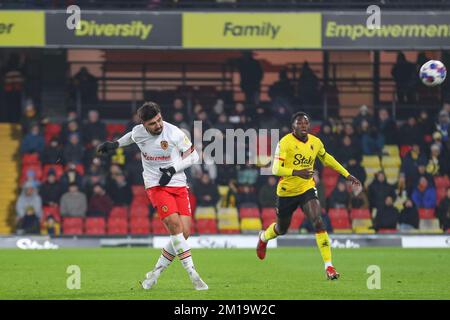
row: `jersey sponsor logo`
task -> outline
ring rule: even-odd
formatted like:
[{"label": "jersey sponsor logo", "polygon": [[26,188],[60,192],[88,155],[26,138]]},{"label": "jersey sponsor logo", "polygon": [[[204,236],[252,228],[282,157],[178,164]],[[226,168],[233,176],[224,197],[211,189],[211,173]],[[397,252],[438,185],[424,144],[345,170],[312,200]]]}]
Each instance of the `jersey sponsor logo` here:
[{"label": "jersey sponsor logo", "polygon": [[295,153],[294,158],[295,159],[293,163],[295,165],[301,165],[305,166],[305,165],[309,166],[313,165],[313,161],[311,156],[308,158],[305,157],[301,154],[296,154]]},{"label": "jersey sponsor logo", "polygon": [[165,150],[168,148],[168,141],[162,140],[160,143],[162,149]]},{"label": "jersey sponsor logo", "polygon": [[171,156],[153,156],[146,154],[148,153],[143,152],[142,155],[144,159],[151,161],[166,161],[171,160]]}]

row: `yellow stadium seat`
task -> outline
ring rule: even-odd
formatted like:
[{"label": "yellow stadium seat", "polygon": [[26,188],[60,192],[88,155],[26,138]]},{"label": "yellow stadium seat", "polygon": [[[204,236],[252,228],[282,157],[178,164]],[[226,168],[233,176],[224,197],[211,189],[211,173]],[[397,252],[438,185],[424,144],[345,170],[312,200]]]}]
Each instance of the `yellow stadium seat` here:
[{"label": "yellow stadium seat", "polygon": [[399,149],[397,145],[385,145],[383,148],[383,154],[388,154],[390,156],[397,156],[397,158],[400,154],[400,153]]},{"label": "yellow stadium seat", "polygon": [[218,223],[218,229],[221,230],[240,230],[240,228],[239,221],[237,220],[231,221],[233,220],[219,220]]},{"label": "yellow stadium seat", "polygon": [[399,156],[383,156],[382,159],[382,164],[383,168],[399,168],[401,165],[401,160]]},{"label": "yellow stadium seat", "polygon": [[216,211],[214,207],[197,207],[195,213],[195,218],[198,219],[216,219]]},{"label": "yellow stadium seat", "polygon": [[220,219],[234,217],[237,219],[238,219],[238,212],[237,208],[219,208],[217,216],[218,219]]},{"label": "yellow stadium seat", "polygon": [[421,233],[443,233],[443,230],[440,228],[438,219],[421,219],[419,225],[419,229]]},{"label": "yellow stadium seat", "polygon": [[364,228],[368,229],[368,228],[372,227],[372,220],[370,219],[353,219],[352,223],[352,227],[353,229],[360,228]]},{"label": "yellow stadium seat", "polygon": [[375,230],[374,229],[370,229],[363,227],[358,227],[353,229],[354,231],[354,233],[361,234],[375,234]]},{"label": "yellow stadium seat", "polygon": [[262,224],[260,219],[258,218],[242,218],[241,220],[241,224],[240,226],[242,231],[260,231],[262,228]]},{"label": "yellow stadium seat", "polygon": [[366,167],[363,169],[365,169],[367,176],[374,176],[377,172],[381,171],[381,167],[376,168],[374,167]]},{"label": "yellow stadium seat", "polygon": [[363,158],[361,165],[364,167],[381,167],[380,160],[378,156],[372,156],[364,155]]},{"label": "yellow stadium seat", "polygon": [[342,234],[352,233],[352,229],[333,229],[333,233],[337,233],[339,234],[344,233]]}]

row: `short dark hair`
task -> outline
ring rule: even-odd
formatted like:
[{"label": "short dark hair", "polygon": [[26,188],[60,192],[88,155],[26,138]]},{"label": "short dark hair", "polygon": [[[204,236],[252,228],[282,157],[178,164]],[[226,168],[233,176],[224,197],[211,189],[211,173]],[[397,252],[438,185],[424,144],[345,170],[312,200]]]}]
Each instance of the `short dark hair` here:
[{"label": "short dark hair", "polygon": [[153,118],[160,113],[161,113],[161,109],[159,105],[157,103],[153,102],[145,102],[137,111],[137,113],[140,119],[144,122],[149,120]]},{"label": "short dark hair", "polygon": [[291,124],[295,124],[293,123],[298,119],[296,118],[302,117],[306,117],[309,121],[310,117],[305,112],[301,111],[300,112],[296,112],[291,118]]}]

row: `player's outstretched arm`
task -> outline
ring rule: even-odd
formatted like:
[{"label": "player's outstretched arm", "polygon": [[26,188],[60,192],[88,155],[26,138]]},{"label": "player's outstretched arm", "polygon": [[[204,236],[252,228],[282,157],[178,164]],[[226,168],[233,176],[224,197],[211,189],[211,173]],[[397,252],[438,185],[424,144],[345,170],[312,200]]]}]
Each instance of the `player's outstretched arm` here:
[{"label": "player's outstretched arm", "polygon": [[100,144],[97,148],[97,152],[101,154],[105,154],[116,149],[120,147],[126,146],[131,144],[135,142],[132,139],[132,134],[133,133],[129,132],[116,141],[107,141]]}]

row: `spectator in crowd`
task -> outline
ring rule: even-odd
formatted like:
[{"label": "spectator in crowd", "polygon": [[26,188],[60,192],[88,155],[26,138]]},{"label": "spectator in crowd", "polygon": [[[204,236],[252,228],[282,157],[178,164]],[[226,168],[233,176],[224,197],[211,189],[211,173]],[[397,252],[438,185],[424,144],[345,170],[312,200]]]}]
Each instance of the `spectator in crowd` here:
[{"label": "spectator in crowd", "polygon": [[347,135],[345,135],[341,140],[341,144],[340,144],[336,153],[336,157],[337,159],[342,165],[347,166],[350,160],[350,159],[354,159],[357,161],[361,161],[362,159],[361,152],[360,148],[356,145],[352,143],[352,139]]},{"label": "spectator in crowd", "polygon": [[257,203],[258,199],[256,195],[252,186],[248,185],[242,185],[238,190],[238,192],[236,198],[236,203],[239,208],[246,207],[258,207]]},{"label": "spectator in crowd", "polygon": [[286,108],[292,113],[292,103],[294,96],[294,89],[287,75],[287,71],[283,68],[279,73],[279,79],[274,83],[270,86],[268,94],[271,100],[273,106],[282,106]]},{"label": "spectator in crowd", "polygon": [[221,131],[224,135],[225,134],[227,129],[233,129],[233,125],[228,121],[228,117],[225,113],[218,115],[217,121],[214,125],[214,128]]},{"label": "spectator in crowd", "polygon": [[437,209],[437,217],[439,218],[440,224],[444,231],[449,230],[450,228],[450,188],[447,188],[446,197],[441,200]]},{"label": "spectator in crowd", "polygon": [[385,199],[389,196],[393,199],[395,198],[395,191],[394,187],[387,182],[384,172],[381,171],[375,174],[375,179],[370,185],[368,189],[368,195],[370,207],[371,209],[376,208],[382,207],[385,203]]},{"label": "spectator in crowd", "polygon": [[[78,131],[80,127],[80,121],[79,119],[76,111],[72,110],[68,112],[66,120],[63,123],[61,127],[61,136],[62,138],[60,142],[65,143],[68,139],[69,134],[74,132],[78,132]],[[77,130],[73,131],[75,127],[76,129]],[[69,128],[71,125],[71,129]]]},{"label": "spectator in crowd", "polygon": [[204,173],[201,177],[201,179],[196,182],[194,186],[194,192],[197,198],[197,206],[216,206],[218,201],[219,201],[220,197],[219,191],[217,185],[212,182],[208,174]]},{"label": "spectator in crowd", "polygon": [[83,189],[88,199],[92,198],[94,186],[98,184],[105,185],[106,185],[105,180],[106,180],[104,176],[99,173],[101,172],[91,172],[89,173],[83,177]]},{"label": "spectator in crowd", "polygon": [[43,223],[41,231],[42,235],[59,236],[60,234],[60,225],[55,219],[52,215],[47,216],[47,217]]},{"label": "spectator in crowd", "polygon": [[97,148],[101,141],[97,139],[93,139],[87,146],[85,149],[84,153],[83,162],[82,162],[85,167],[88,168],[92,162],[94,158],[109,157],[107,156],[99,155],[97,151]]},{"label": "spectator in crowd", "polygon": [[90,142],[94,139],[96,139],[101,141],[105,141],[107,133],[106,130],[106,126],[100,119],[98,110],[90,110],[88,113],[88,117],[87,121],[84,125],[82,131],[83,129],[83,142],[86,144]]},{"label": "spectator in crowd", "polygon": [[106,218],[111,210],[114,204],[112,200],[106,193],[104,187],[99,184],[95,185],[93,190],[93,194],[89,201],[88,210],[88,216],[93,216],[104,217]]},{"label": "spectator in crowd", "polygon": [[60,162],[62,158],[62,149],[58,140],[55,136],[50,141],[49,145],[47,145],[44,149],[41,159],[43,164],[55,164],[60,163]]},{"label": "spectator in crowd", "polygon": [[246,166],[239,165],[237,168],[237,183],[240,185],[248,185],[254,187],[258,181],[259,173],[258,169],[247,161],[248,162],[244,165]]},{"label": "spectator in crowd", "polygon": [[63,153],[63,159],[66,164],[70,162],[73,163],[77,164],[81,164],[83,162],[84,154],[84,148],[81,142],[78,134],[71,134],[69,138],[69,143],[68,143],[64,146]]},{"label": "spectator in crowd", "polygon": [[349,206],[350,195],[348,193],[346,184],[344,181],[340,180],[341,181],[338,181],[337,185],[331,194],[329,200],[329,208],[346,208],[346,210]]},{"label": "spectator in crowd", "polygon": [[428,180],[425,177],[421,177],[417,186],[414,190],[412,194],[412,199],[418,208],[436,208],[436,199],[437,197],[435,188],[429,184]]},{"label": "spectator in crowd", "polygon": [[395,198],[394,205],[399,211],[403,210],[403,206],[406,201],[407,199],[408,201],[408,193],[406,185],[406,178],[404,174],[400,174],[399,177],[395,191],[396,196]]},{"label": "spectator in crowd", "polygon": [[399,219],[399,230],[402,231],[409,231],[413,229],[418,229],[419,227],[419,213],[412,200],[408,199],[404,202],[403,208],[401,211]]},{"label": "spectator in crowd", "polygon": [[183,100],[180,98],[175,98],[173,101],[171,108],[169,108],[170,111],[167,115],[169,123],[170,122],[174,122],[174,115],[177,113],[181,113],[183,116],[183,120],[187,121],[191,120],[190,116],[186,107]]},{"label": "spectator in crowd", "polygon": [[246,103],[255,106],[259,104],[259,100],[260,92],[261,82],[263,78],[263,69],[260,62],[254,59],[252,51],[244,51],[242,57],[237,61],[237,65],[240,75],[240,84],[241,88],[245,95]]},{"label": "spectator in crowd", "polygon": [[175,112],[173,115],[173,119],[172,123],[177,126],[181,129],[186,129],[184,130],[190,131],[190,126],[186,120],[184,114],[180,112]]},{"label": "spectator in crowd", "polygon": [[445,144],[449,139],[450,123],[450,117],[448,112],[444,110],[443,110],[439,112],[438,120],[436,126],[436,130],[440,133],[442,137],[442,140]]},{"label": "spectator in crowd", "polygon": [[107,187],[107,192],[113,200],[115,206],[128,206],[131,204],[133,197],[131,186],[128,183],[124,175],[122,174],[117,176],[113,179],[113,183]]},{"label": "spectator in crowd", "polygon": [[74,134],[78,135],[79,138],[83,136],[79,125],[77,121],[73,120],[67,124],[67,130],[63,133],[61,135],[61,142],[63,145],[68,143],[70,139],[70,137]]},{"label": "spectator in crowd", "polygon": [[384,140],[382,135],[380,134],[375,126],[370,126],[366,120],[362,120],[360,131],[361,133],[361,143],[362,151],[364,155],[377,155],[381,154],[384,144]]},{"label": "spectator in crowd", "polygon": [[354,187],[350,193],[349,205],[349,209],[369,209],[369,202],[368,197],[366,192],[363,188],[360,190],[355,189]]},{"label": "spectator in crowd", "polygon": [[[429,116],[427,111],[426,110],[422,110],[419,115],[417,122],[419,128],[420,136],[425,137],[431,135],[435,130],[435,125],[432,120]],[[424,142],[422,137],[422,143]]]},{"label": "spectator in crowd", "polygon": [[398,102],[403,103],[412,103],[415,101],[414,96],[414,92],[416,81],[416,68],[414,64],[408,61],[403,53],[399,52],[397,56],[397,60],[391,71],[391,74],[396,84],[397,96]]},{"label": "spectator in crowd", "polygon": [[331,154],[336,154],[337,147],[334,147],[338,145],[337,137],[333,134],[332,129],[331,123],[330,123],[326,121],[322,124],[320,131],[318,135],[319,138],[326,147],[327,145],[327,151]]},{"label": "spectator in crowd", "polygon": [[40,180],[37,179],[35,170],[29,169],[28,169],[26,173],[26,176],[25,181],[22,182],[22,185],[30,185],[37,189],[38,188],[39,188],[41,184]]},{"label": "spectator in crowd", "polygon": [[290,122],[290,119],[292,115],[292,113],[287,107],[280,105],[276,105],[273,109],[273,120],[276,120],[277,122],[276,128],[277,127],[279,128],[282,124],[286,124]]},{"label": "spectator in crowd", "polygon": [[70,163],[67,165],[67,169],[64,173],[60,179],[61,186],[62,188],[62,192],[66,192],[69,188],[70,185],[74,183],[81,189],[82,185],[83,179],[79,172],[76,170],[76,166],[74,163]]},{"label": "spectator in crowd", "polygon": [[314,71],[310,68],[309,63],[305,61],[302,67],[300,77],[298,83],[298,95],[301,105],[306,107],[317,106],[320,102],[320,85],[318,77],[315,75]]},{"label": "spectator in crowd", "polygon": [[62,217],[85,217],[87,209],[87,199],[85,194],[79,190],[78,184],[73,183],[69,185],[69,191],[65,193],[61,196],[60,205],[60,212]]},{"label": "spectator in crowd", "polygon": [[192,165],[189,169],[192,177],[196,179],[201,179],[202,175],[205,173],[209,175],[210,180],[214,183],[217,177],[218,171],[216,163],[214,161],[208,153],[204,153],[202,150],[198,150],[199,158],[200,160],[196,163]]},{"label": "spectator in crowd", "polygon": [[384,202],[384,205],[380,206],[377,210],[376,216],[374,220],[374,228],[377,232],[381,229],[396,229],[399,218],[399,213],[397,209],[393,205],[393,199],[391,196],[387,196]]},{"label": "spectator in crowd", "polygon": [[231,111],[228,122],[232,124],[237,128],[245,128],[246,126],[250,121],[250,117],[249,117],[243,104],[241,103],[236,103],[235,108]]},{"label": "spectator in crowd", "polygon": [[109,168],[109,172],[107,176],[106,183],[108,185],[112,184],[117,177],[117,176],[125,174],[124,173],[121,167],[122,166],[120,166],[116,164],[111,164],[111,165]]},{"label": "spectator in crowd", "polygon": [[96,77],[90,73],[86,67],[81,67],[78,73],[73,76],[72,83],[72,98],[75,100],[78,94],[83,105],[88,107],[92,106],[97,103],[98,98],[97,97],[98,85]]},{"label": "spectator in crowd", "polygon": [[31,129],[34,125],[39,125],[39,129],[42,124],[48,122],[48,119],[41,119],[33,103],[28,103],[25,108],[24,112],[21,119],[21,125],[23,134],[25,134],[29,133]]},{"label": "spectator in crowd", "polygon": [[438,144],[434,144],[430,146],[431,153],[426,168],[426,172],[431,175],[434,176],[444,175],[448,174],[448,165],[449,161],[447,157],[445,157],[445,154],[441,154],[441,150]]},{"label": "spectator in crowd", "polygon": [[37,217],[35,210],[33,206],[26,207],[25,214],[21,219],[20,219],[17,225],[17,233],[22,234],[40,234],[40,226],[39,217]]},{"label": "spectator in crowd", "polygon": [[[126,161],[126,157],[124,153],[124,148],[118,147],[114,152],[114,153],[111,158],[111,163],[116,164],[122,167],[124,166]],[[114,141],[117,141],[117,139],[114,139]]]},{"label": "spectator in crowd", "polygon": [[258,202],[262,209],[263,208],[269,207],[274,208],[276,207],[276,202],[277,198],[276,193],[277,185],[277,181],[275,177],[270,175],[264,185],[262,185],[259,191],[258,196]]},{"label": "spectator in crowd", "polygon": [[56,178],[55,172],[51,170],[48,174],[46,182],[40,187],[40,195],[44,206],[50,206],[54,207],[59,205],[60,200],[62,193],[62,189],[60,184]]},{"label": "spectator in crowd", "polygon": [[418,167],[418,174],[416,178],[417,179],[413,181],[413,189],[418,185],[421,178],[424,177],[428,181],[428,185],[432,187],[434,187],[434,180],[433,176],[426,172],[426,164],[420,164]]},{"label": "spectator in crowd", "polygon": [[129,183],[132,185],[142,185],[144,184],[143,180],[142,171],[143,171],[141,157],[141,153],[142,152],[138,151],[134,154],[134,158],[127,162],[125,166],[125,171],[128,178]]},{"label": "spectator in crowd", "polygon": [[407,122],[403,124],[400,128],[399,133],[399,141],[400,145],[421,145],[423,140],[423,136],[421,133],[421,129],[418,124],[416,119],[414,116],[410,116],[409,118],[408,116]]},{"label": "spectator in crowd", "polygon": [[38,124],[31,126],[30,132],[26,135],[22,141],[20,148],[21,155],[22,154],[38,153],[40,155],[42,155],[45,146],[45,142],[44,138],[40,132],[40,128]]},{"label": "spectator in crowd", "polygon": [[353,158],[350,158],[346,167],[349,172],[352,172],[353,177],[354,175],[364,186],[367,176],[365,169],[361,166],[361,162]]},{"label": "spectator in crowd", "polygon": [[427,161],[425,155],[421,151],[419,144],[414,144],[411,149],[402,160],[400,171],[406,178],[406,187],[409,193],[411,192],[419,176],[419,171],[418,169],[420,165],[424,165]]},{"label": "spectator in crowd", "polygon": [[378,130],[381,135],[383,139],[384,144],[389,145],[394,145],[398,144],[398,131],[396,122],[391,118],[387,109],[383,108],[379,110],[378,117]]},{"label": "spectator in crowd", "polygon": [[22,189],[22,191],[16,203],[16,222],[23,218],[26,214],[27,209],[31,207],[34,213],[39,219],[42,215],[42,200],[37,191],[35,187],[30,183],[26,183]]},{"label": "spectator in crowd", "polygon": [[359,110],[359,112],[352,122],[354,128],[358,131],[361,126],[363,121],[365,121],[370,125],[368,126],[372,125],[372,116],[369,112],[368,108],[366,105],[362,105]]}]

